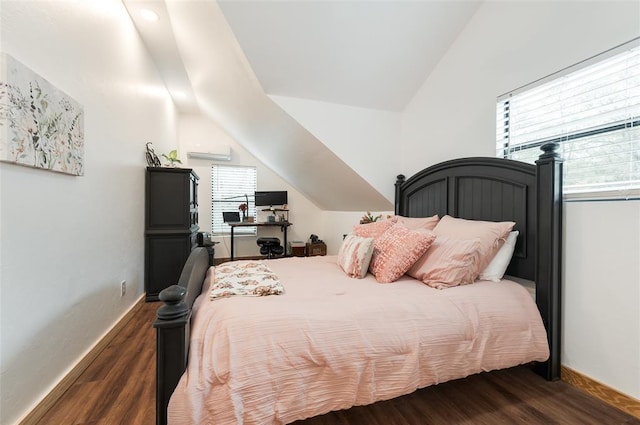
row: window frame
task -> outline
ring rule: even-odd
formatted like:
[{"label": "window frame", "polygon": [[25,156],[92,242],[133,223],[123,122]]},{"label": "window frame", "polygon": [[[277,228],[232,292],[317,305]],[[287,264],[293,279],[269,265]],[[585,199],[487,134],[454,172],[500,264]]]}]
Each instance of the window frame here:
[{"label": "window frame", "polygon": [[[242,214],[238,208],[241,203],[248,203],[248,208],[247,215],[256,221],[256,212],[254,198],[254,194],[257,189],[257,167],[241,165],[212,164],[210,169],[211,177],[211,224],[212,234],[221,236],[231,234],[231,227],[222,221],[222,211],[238,211],[242,218]],[[230,174],[234,169],[238,175],[245,171],[247,173],[243,176],[236,176],[237,179],[243,179],[247,177],[251,178],[253,182],[243,186],[237,186],[234,188],[225,188],[221,190],[216,178],[220,178],[220,169],[226,169]],[[256,227],[236,227],[234,230],[234,236],[247,235],[256,235],[257,231]],[[221,184],[233,184],[230,181]]]},{"label": "window frame", "polygon": [[[590,138],[601,136],[622,141],[613,141],[615,148],[628,142],[632,149],[625,152],[629,154],[631,171],[628,178],[602,184],[603,189],[597,189],[598,183],[588,183],[588,188],[580,191],[579,184],[565,185],[564,196],[565,200],[625,200],[640,199],[640,180],[635,178],[640,161],[634,154],[634,147],[638,142],[640,134],[640,114],[636,115],[637,105],[626,106],[619,109],[627,112],[627,107],[632,112],[624,118],[566,132],[557,122],[547,128],[559,130],[556,134],[531,139],[511,145],[512,108],[511,101],[515,99],[522,102],[527,100],[517,99],[518,96],[533,96],[545,85],[558,84],[558,93],[562,93],[563,84],[572,77],[588,71],[626,52],[636,56],[640,47],[640,36],[628,42],[574,65],[498,97],[496,111],[496,156],[532,162],[537,158],[538,148],[546,143],[553,142],[560,144],[560,155],[565,147],[572,153],[573,145],[581,142],[593,145],[596,140]],[[584,159],[565,156],[565,176],[568,170],[578,173],[586,168],[570,167]],[[540,111],[537,118],[540,122],[544,113],[550,111],[544,105],[536,106]],[[611,155],[607,153],[598,153],[588,158],[600,159],[616,154],[612,149]],[[534,137],[534,132],[521,131],[519,135],[516,129],[514,137],[521,137],[525,134]],[[632,86],[625,98],[626,102],[635,98]],[[584,120],[590,124],[597,118],[608,115],[598,114]],[[569,125],[583,120],[576,115],[575,120],[568,121]],[[534,154],[517,157],[519,152],[534,152]],[[626,68],[635,71],[637,64],[637,57],[636,62]],[[583,83],[579,87],[590,88],[591,82]],[[632,82],[637,77],[633,72],[629,78]],[[517,124],[522,125],[527,116],[525,111],[523,119]],[[610,167],[616,165],[615,160],[608,163]],[[620,187],[612,187],[616,184]],[[606,140],[601,141],[606,144]]]}]

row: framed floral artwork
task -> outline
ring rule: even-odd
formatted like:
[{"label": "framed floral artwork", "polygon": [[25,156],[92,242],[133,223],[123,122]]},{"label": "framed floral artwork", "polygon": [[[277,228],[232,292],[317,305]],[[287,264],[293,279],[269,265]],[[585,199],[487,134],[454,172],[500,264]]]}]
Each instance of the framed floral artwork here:
[{"label": "framed floral artwork", "polygon": [[84,174],[84,115],[83,108],[80,104],[39,75],[6,53],[0,53],[0,161],[59,172],[79,176]]}]

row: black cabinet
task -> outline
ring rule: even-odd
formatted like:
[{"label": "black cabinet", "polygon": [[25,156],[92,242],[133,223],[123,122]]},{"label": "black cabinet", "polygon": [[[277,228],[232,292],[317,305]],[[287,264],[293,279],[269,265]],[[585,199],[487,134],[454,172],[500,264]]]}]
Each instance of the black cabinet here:
[{"label": "black cabinet", "polygon": [[197,189],[199,176],[191,169],[179,168],[147,167],[146,176],[145,239],[145,288],[147,301],[153,301],[158,300],[158,295],[160,291],[178,282],[182,269],[192,249],[196,246],[198,228],[198,212]]}]

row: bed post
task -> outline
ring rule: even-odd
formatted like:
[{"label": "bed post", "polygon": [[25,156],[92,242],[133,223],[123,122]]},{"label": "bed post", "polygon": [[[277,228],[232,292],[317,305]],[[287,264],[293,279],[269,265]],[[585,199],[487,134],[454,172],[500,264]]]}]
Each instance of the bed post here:
[{"label": "bed post", "polygon": [[159,300],[165,303],[157,310],[157,318],[152,325],[156,328],[157,341],[156,352],[156,425],[167,425],[167,409],[170,398],[186,368],[189,346],[191,311],[196,298],[200,295],[209,266],[209,255],[206,247],[198,247],[193,249],[184,266],[177,285],[170,286],[159,293]]},{"label": "bed post", "polygon": [[402,207],[401,186],[405,181],[405,176],[401,174],[397,175],[397,179],[395,185],[395,212],[394,210],[395,215],[402,215],[402,211],[401,213]]},{"label": "bed post", "polygon": [[563,169],[562,160],[556,151],[558,147],[558,143],[548,143],[541,146],[542,153],[536,162],[537,170],[537,226],[538,234],[536,252],[536,300],[547,331],[547,336],[551,355],[547,361],[536,366],[536,371],[548,380],[560,379],[561,356],[561,294],[562,242],[562,173]]},{"label": "bed post", "polygon": [[189,324],[191,312],[184,300],[187,290],[179,285],[173,285],[160,292],[159,300],[166,303],[157,310],[157,318],[153,324],[157,331],[156,380],[156,425],[167,425],[167,408],[170,397],[186,367],[189,339]]}]

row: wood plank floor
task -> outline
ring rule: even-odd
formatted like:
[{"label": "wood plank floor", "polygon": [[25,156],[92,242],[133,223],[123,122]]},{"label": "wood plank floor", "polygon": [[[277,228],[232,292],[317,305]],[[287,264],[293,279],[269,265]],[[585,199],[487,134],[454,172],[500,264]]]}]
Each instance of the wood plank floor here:
[{"label": "wood plank floor", "polygon": [[[410,395],[374,404],[331,413],[294,423],[300,425],[493,425],[499,424],[582,425],[640,425],[639,420],[592,397],[561,381],[547,382],[524,366],[503,371],[486,373],[420,390]],[[155,423],[155,332],[151,325],[159,303],[146,303],[134,317],[48,413],[40,420],[39,424],[91,425],[151,425]]]}]

